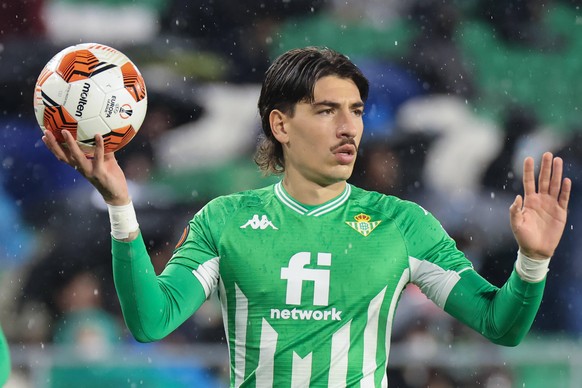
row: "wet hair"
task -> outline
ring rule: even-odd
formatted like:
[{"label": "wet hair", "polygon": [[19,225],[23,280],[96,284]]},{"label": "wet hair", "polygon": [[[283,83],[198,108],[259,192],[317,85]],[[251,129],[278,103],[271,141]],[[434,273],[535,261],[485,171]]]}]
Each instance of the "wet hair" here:
[{"label": "wet hair", "polygon": [[266,72],[258,102],[258,106],[263,132],[260,137],[254,159],[264,174],[280,174],[284,172],[284,159],[282,145],[276,140],[271,131],[269,115],[275,108],[288,115],[293,115],[297,102],[313,102],[315,85],[318,80],[327,76],[335,76],[353,81],[359,90],[361,99],[365,102],[368,96],[369,86],[368,81],[359,68],[346,56],[329,48],[311,47],[292,49],[279,56],[271,65]]}]

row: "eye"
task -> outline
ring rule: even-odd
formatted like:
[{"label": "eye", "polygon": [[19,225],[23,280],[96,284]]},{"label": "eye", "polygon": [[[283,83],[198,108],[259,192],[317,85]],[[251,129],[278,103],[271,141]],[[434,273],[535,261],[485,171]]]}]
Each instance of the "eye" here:
[{"label": "eye", "polygon": [[364,114],[364,110],[362,109],[355,109],[353,112],[355,116],[360,117],[362,117]]},{"label": "eye", "polygon": [[318,114],[323,115],[331,115],[333,113],[333,109],[329,108],[328,108],[326,109],[325,109],[318,111]]}]

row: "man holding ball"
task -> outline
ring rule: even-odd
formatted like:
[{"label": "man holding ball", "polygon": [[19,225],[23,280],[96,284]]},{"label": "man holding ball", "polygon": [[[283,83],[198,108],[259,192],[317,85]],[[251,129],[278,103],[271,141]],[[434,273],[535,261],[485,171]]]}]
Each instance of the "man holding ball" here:
[{"label": "man holding ball", "polygon": [[529,331],[542,298],[549,263],[565,227],[571,180],[562,177],[563,161],[549,153],[543,155],[536,189],[533,158],[524,159],[524,196],[517,196],[509,210],[510,222],[517,243],[515,269],[501,289],[482,278],[433,216],[417,204],[348,185],[364,129],[362,119],[369,86],[363,74],[346,56],[326,48],[307,47],[288,51],[275,60],[266,73],[258,103],[263,132],[255,159],[262,171],[281,175],[281,181],[265,188],[219,197],[209,202],[192,218],[162,274],[156,276],[149,258],[123,174],[113,153],[105,154],[102,136],[97,135],[95,157],[87,160],[69,132],[63,131],[67,147],[62,147],[48,131],[42,139],[57,158],[74,167],[94,185],[108,205],[111,223],[114,279],[126,323],[138,341],[154,341],[165,337],[194,313],[213,291],[217,291],[222,305],[226,335],[229,343],[231,386],[349,386],[384,387],[388,384],[386,375],[393,317],[400,295],[408,283],[416,284],[434,303],[493,342],[515,347]]}]

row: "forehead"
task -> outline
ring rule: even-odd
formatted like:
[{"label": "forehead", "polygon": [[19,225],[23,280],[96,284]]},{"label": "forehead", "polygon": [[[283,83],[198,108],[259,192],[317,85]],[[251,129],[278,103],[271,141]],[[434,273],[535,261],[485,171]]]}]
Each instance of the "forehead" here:
[{"label": "forehead", "polygon": [[325,76],[316,81],[314,88],[314,101],[325,100],[336,100],[340,99],[342,100],[346,99],[352,102],[361,101],[360,93],[358,88],[351,78],[342,78],[335,76]]}]

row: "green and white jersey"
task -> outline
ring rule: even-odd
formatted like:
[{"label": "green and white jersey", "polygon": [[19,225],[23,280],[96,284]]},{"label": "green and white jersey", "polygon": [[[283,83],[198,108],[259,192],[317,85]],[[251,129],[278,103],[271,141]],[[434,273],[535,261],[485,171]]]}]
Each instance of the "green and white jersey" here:
[{"label": "green and white jersey", "polygon": [[472,270],[472,266],[433,216],[416,204],[348,185],[340,196],[319,206],[308,206],[295,201],[279,183],[267,188],[216,198],[194,216],[168,266],[179,265],[188,267],[202,283],[208,296],[216,288],[222,305],[224,321],[229,347],[232,386],[283,387],[344,387],[358,384],[363,387],[385,387],[392,323],[400,295],[408,283],[414,283],[441,308],[464,271]]}]

